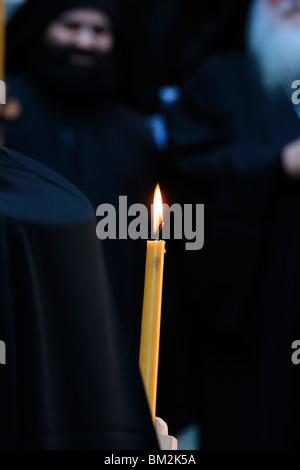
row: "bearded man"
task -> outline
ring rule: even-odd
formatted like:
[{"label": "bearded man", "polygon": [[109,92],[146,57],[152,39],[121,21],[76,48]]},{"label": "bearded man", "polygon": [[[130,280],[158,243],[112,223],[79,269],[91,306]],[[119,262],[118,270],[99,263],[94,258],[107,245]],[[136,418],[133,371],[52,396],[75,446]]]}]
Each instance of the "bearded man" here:
[{"label": "bearded man", "polygon": [[[198,395],[196,420],[201,423],[203,447],[210,449],[300,449],[299,418],[300,374],[291,359],[293,341],[300,336],[300,251],[299,247],[300,229],[299,207],[300,203],[300,124],[296,107],[292,102],[292,83],[300,78],[300,2],[296,0],[254,0],[251,4],[245,27],[245,41],[233,50],[213,58],[199,69],[198,73],[185,85],[181,100],[170,110],[169,119],[174,159],[185,201],[206,203],[206,244],[199,256],[186,259],[186,282],[190,315],[190,344],[194,345],[191,356],[196,358],[191,370],[197,370]],[[195,331],[195,315],[200,327]]]},{"label": "bearded man", "polygon": [[[118,7],[113,0],[56,0],[49,2],[29,0],[15,14],[8,25],[7,38],[7,80],[10,95],[19,101],[17,119],[7,123],[5,131],[5,142],[8,147],[27,155],[56,171],[78,187],[93,204],[95,211],[100,204],[108,203],[118,208],[120,196],[127,196],[129,206],[136,202],[150,204],[147,194],[152,194],[158,177],[152,178],[155,168],[156,150],[150,134],[139,116],[122,105],[122,73],[123,47],[121,17]],[[145,256],[145,246],[143,241],[117,240],[105,240],[104,245],[105,256],[120,307],[130,326],[137,350],[139,345]]]}]

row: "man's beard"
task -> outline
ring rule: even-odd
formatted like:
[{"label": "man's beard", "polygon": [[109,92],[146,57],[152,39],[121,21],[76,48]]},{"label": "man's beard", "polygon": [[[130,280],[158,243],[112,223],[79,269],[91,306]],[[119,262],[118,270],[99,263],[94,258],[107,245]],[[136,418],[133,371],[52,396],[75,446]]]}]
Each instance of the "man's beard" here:
[{"label": "man's beard", "polygon": [[111,53],[103,56],[92,52],[87,54],[95,62],[91,65],[87,66],[77,66],[70,63],[69,57],[74,53],[80,52],[76,48],[68,47],[59,47],[50,43],[45,42],[32,49],[28,58],[30,74],[38,80],[39,84],[57,96],[59,100],[72,101],[83,104],[97,103],[106,98],[112,98],[118,94],[119,82],[119,76],[117,68],[117,62],[115,54]]},{"label": "man's beard", "polygon": [[263,86],[268,93],[275,96],[282,90],[288,93],[294,80],[300,79],[300,28],[289,24],[281,15],[289,6],[289,2],[282,3],[277,10],[273,11],[265,0],[254,0],[253,4],[250,10],[248,21],[247,36],[247,44],[249,52],[256,62]]}]

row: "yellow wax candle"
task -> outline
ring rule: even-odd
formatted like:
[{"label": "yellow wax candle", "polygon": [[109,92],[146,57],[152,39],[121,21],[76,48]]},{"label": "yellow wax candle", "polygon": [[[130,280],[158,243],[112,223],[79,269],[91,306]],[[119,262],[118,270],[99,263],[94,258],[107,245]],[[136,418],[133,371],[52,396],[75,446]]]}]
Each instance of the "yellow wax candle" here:
[{"label": "yellow wax candle", "polygon": [[[147,250],[145,276],[144,295],[141,333],[140,356],[139,360],[141,373],[152,417],[154,423],[156,410],[157,384],[159,350],[161,315],[163,276],[165,245],[164,241],[155,240],[147,242]],[[154,227],[159,227],[162,220],[162,213],[157,215],[157,221]]]},{"label": "yellow wax candle", "polygon": [[5,16],[5,0],[0,0],[0,80],[4,80],[5,66],[5,31],[6,27]]}]

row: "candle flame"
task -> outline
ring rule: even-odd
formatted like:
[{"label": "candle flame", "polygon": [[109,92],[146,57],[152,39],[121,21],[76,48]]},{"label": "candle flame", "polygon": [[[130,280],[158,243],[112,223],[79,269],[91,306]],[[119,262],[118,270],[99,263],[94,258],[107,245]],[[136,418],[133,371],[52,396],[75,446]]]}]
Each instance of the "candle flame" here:
[{"label": "candle flame", "polygon": [[159,184],[157,184],[154,195],[154,220],[153,229],[154,233],[158,233],[158,235],[163,222],[163,206],[162,197],[160,189]]}]

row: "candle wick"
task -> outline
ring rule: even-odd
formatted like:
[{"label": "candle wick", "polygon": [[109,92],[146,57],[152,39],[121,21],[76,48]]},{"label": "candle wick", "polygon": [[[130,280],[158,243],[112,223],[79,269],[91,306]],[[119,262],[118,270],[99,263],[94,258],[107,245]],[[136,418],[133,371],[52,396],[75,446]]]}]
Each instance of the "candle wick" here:
[{"label": "candle wick", "polygon": [[160,225],[159,230],[159,240],[162,240],[162,230],[164,225],[163,221]]}]

